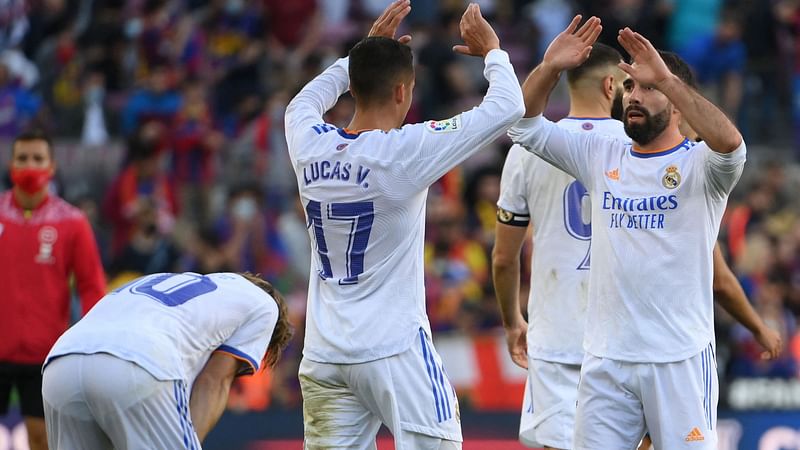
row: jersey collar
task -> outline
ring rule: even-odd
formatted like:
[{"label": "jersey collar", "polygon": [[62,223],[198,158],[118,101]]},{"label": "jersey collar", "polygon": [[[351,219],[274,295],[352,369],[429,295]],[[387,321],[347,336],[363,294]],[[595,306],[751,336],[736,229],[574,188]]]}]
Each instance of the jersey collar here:
[{"label": "jersey collar", "polygon": [[675,146],[670,148],[654,150],[644,150],[638,149],[635,145],[631,145],[631,155],[636,157],[643,158],[649,158],[663,156],[673,153],[681,149],[690,147],[690,142],[688,138],[684,138],[682,142]]}]

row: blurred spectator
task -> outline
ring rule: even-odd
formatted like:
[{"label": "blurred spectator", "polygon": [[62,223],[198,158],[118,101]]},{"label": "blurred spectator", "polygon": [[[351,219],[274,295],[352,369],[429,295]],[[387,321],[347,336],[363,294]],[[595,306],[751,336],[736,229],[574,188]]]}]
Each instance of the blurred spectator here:
[{"label": "blurred spectator", "polygon": [[41,101],[34,93],[23,87],[19,82],[13,78],[8,68],[4,63],[0,63],[0,139],[12,139],[31,123],[41,108]]},{"label": "blurred spectator", "polygon": [[[428,218],[428,228],[430,237],[425,247],[426,295],[431,326],[434,332],[444,330],[452,329],[458,326],[462,311],[478,309],[484,297],[484,288],[489,279],[489,261],[486,250],[480,242],[470,238],[465,228],[463,207],[460,203],[450,202],[441,197],[429,199]],[[467,321],[462,325],[475,324],[475,322]]]},{"label": "blurred spectator", "polygon": [[[270,31],[269,40],[270,52],[277,59],[283,60],[291,68],[298,68],[300,64],[313,50],[318,42],[322,25],[322,17],[316,0],[296,0],[289,2],[282,0],[262,0],[265,8],[267,27]],[[229,2],[243,2],[243,0],[225,0]]]},{"label": "blurred spectator", "polygon": [[30,27],[25,0],[0,0],[0,51],[15,47],[20,44],[28,31]]},{"label": "blurred spectator", "polygon": [[123,273],[125,277],[137,277],[149,274],[165,272],[176,272],[180,254],[178,248],[172,241],[170,235],[160,232],[157,223],[157,206],[151,199],[147,198],[142,201],[133,221],[131,236],[127,244],[111,264],[110,271],[112,277]]},{"label": "blurred spectator", "polygon": [[723,4],[723,0],[668,0],[672,7],[667,29],[667,44],[670,50],[679,52],[690,44],[690,40],[697,36],[710,36],[714,34],[718,24],[719,15]]},{"label": "blurred spectator", "polygon": [[111,184],[103,203],[103,213],[113,226],[112,243],[112,258],[116,258],[129,243],[134,234],[137,216],[151,205],[155,205],[155,222],[159,232],[168,235],[172,230],[178,209],[173,189],[160,164],[160,146],[161,132],[158,124],[151,122],[143,126],[135,137],[131,139],[128,150],[129,160],[121,172]]},{"label": "blurred spectator", "polygon": [[692,37],[686,38],[686,44],[677,51],[694,70],[699,84],[709,90],[711,99],[719,99],[715,102],[733,121],[737,120],[743,92],[744,71],[746,60],[746,48],[741,39],[742,32],[740,16],[732,10],[727,10],[723,14],[716,29],[710,34],[696,34]]},{"label": "blurred spectator", "polygon": [[145,122],[156,121],[167,127],[171,125],[176,114],[181,104],[181,96],[174,89],[173,72],[165,65],[154,65],[146,80],[143,88],[134,92],[130,97],[122,113],[122,129],[124,133],[129,134],[136,130]]},{"label": "blurred spectator", "polygon": [[177,113],[169,133],[171,152],[171,174],[174,187],[179,194],[184,219],[190,222],[205,223],[209,218],[209,197],[217,166],[215,157],[223,142],[223,137],[214,127],[214,119],[205,97],[206,89],[200,82],[192,82],[185,85],[183,93],[183,102],[180,109]]},{"label": "blurred spectator", "polygon": [[233,188],[229,194],[225,214],[215,222],[214,227],[217,235],[221,240],[227,260],[232,263],[236,271],[248,271],[269,276],[268,274],[279,276],[286,268],[280,241],[264,212],[263,194],[256,183],[243,183]]}]

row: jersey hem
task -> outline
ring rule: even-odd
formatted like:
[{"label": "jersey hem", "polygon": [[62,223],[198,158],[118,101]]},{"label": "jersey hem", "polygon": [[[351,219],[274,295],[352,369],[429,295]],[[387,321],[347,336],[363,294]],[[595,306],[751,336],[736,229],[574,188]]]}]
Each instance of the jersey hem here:
[{"label": "jersey hem", "polygon": [[443,430],[401,421],[399,426],[404,430],[409,431],[427,436],[458,442],[463,442],[463,438],[461,433],[448,432]]},{"label": "jersey hem", "polygon": [[[713,339],[709,339],[705,344],[702,344],[696,349],[676,354],[672,356],[661,358],[643,360],[640,356],[624,355],[615,355],[610,353],[594,352],[590,349],[587,349],[586,353],[594,357],[629,363],[652,364],[661,364],[678,362],[690,359],[699,354],[711,343],[713,343]],[[652,352],[654,355],[656,352]]]}]

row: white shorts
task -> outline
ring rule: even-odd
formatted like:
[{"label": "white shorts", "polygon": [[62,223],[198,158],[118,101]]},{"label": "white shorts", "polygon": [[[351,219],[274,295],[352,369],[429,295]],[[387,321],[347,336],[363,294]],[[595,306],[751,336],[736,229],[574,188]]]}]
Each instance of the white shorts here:
[{"label": "white shorts", "polygon": [[394,356],[359,364],[331,364],[315,362],[304,358],[300,364],[299,377],[303,398],[305,449],[376,449],[375,436],[383,422],[394,436],[396,450],[460,448],[462,439],[458,404],[455,392],[444,373],[441,360],[425,332],[420,328],[419,337],[409,350]]},{"label": "white shorts", "polygon": [[630,363],[595,357],[587,354],[583,362],[578,397],[575,437],[575,450],[595,450],[600,448],[619,449],[632,449],[639,443],[645,431],[649,431],[655,449],[681,450],[713,450],[717,449],[716,418],[718,386],[714,349],[710,344],[705,350],[689,359],[672,363]]},{"label": "white shorts", "polygon": [[546,361],[528,357],[528,373],[521,417],[519,435],[520,442],[525,446],[538,448],[545,446],[558,449],[571,449],[575,418],[578,387],[581,366]]},{"label": "white shorts", "polygon": [[160,381],[136,364],[104,353],[89,354],[69,354],[53,360],[46,366],[43,375],[42,391],[49,448],[63,450],[107,449],[126,450],[177,449],[201,449],[200,443],[194,430],[189,409],[189,394],[185,381]]}]

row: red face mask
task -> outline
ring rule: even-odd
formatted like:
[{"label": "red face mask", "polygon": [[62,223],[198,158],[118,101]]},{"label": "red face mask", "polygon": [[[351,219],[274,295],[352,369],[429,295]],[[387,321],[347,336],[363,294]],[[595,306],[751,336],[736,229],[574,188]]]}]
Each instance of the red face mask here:
[{"label": "red face mask", "polygon": [[46,187],[51,177],[50,168],[12,168],[10,173],[13,184],[18,187],[24,192],[28,194],[36,194]]}]

